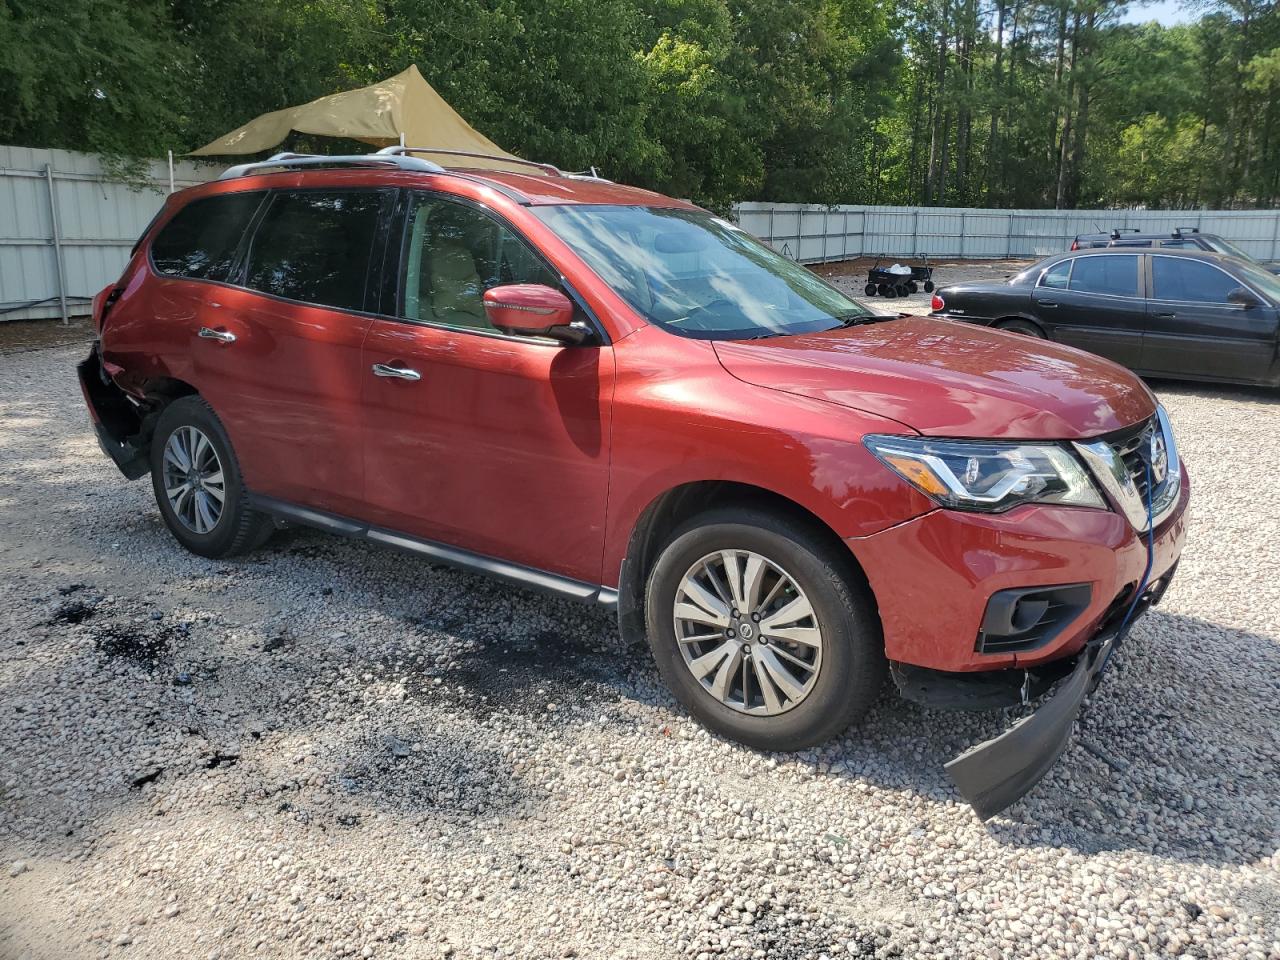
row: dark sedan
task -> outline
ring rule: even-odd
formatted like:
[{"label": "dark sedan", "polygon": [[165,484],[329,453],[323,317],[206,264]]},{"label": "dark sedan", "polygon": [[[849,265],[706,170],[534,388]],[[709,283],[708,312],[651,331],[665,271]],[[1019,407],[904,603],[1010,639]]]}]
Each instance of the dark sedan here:
[{"label": "dark sedan", "polygon": [[1110,248],[1076,251],[1047,258],[1005,282],[958,283],[938,291],[932,303],[934,316],[986,325],[1072,345],[1113,360],[1143,375],[1280,386],[1280,277],[1235,258],[1207,252],[1155,249],[1148,252]]}]

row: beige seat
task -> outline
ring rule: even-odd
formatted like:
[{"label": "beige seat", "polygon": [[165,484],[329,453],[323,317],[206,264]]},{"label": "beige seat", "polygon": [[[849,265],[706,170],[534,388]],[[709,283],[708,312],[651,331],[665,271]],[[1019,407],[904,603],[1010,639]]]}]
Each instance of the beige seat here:
[{"label": "beige seat", "polygon": [[430,286],[429,298],[431,314],[436,322],[452,325],[492,329],[484,311],[483,300],[484,288],[476,269],[474,258],[464,245],[441,240],[428,250]]}]

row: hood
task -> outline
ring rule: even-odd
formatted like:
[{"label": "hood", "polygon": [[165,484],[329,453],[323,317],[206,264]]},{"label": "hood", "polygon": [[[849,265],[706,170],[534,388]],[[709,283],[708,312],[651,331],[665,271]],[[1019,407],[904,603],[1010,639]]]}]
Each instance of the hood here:
[{"label": "hood", "polygon": [[748,383],[836,403],[899,421],[927,435],[978,438],[1039,439],[1080,439],[1093,437],[1137,423],[1155,413],[1155,400],[1137,376],[1111,362],[1078,350],[1018,335],[957,322],[910,316],[828,332],[748,341],[716,341],[713,346],[727,372]]}]

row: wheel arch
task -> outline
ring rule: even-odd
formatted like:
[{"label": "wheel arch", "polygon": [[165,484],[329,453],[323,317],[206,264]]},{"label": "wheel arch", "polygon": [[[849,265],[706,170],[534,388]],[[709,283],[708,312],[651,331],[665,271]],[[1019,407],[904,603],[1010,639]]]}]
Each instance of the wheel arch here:
[{"label": "wheel arch", "polygon": [[627,642],[641,642],[645,636],[645,588],[655,561],[675,530],[693,517],[713,509],[736,507],[766,511],[804,524],[821,540],[833,547],[833,555],[846,559],[846,567],[841,572],[853,586],[870,590],[869,582],[856,558],[836,532],[816,514],[798,502],[767,488],[745,482],[725,480],[702,480],[682,483],[663,492],[653,499],[640,514],[632,528],[620,571],[618,590],[618,618],[620,631]]},{"label": "wheel arch", "polygon": [[1009,314],[994,319],[990,324],[993,329],[1004,329],[1004,325],[1014,321],[1031,325],[1040,330],[1046,340],[1052,339],[1049,333],[1049,328],[1037,318],[1024,314]]}]

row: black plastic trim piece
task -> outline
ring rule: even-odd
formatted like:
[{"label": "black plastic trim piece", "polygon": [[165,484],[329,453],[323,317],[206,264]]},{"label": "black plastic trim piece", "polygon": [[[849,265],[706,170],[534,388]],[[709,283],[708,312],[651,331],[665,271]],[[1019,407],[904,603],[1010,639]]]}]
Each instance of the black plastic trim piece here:
[{"label": "black plastic trim piece", "polygon": [[607,608],[616,608],[618,595],[614,588],[582,582],[541,570],[487,556],[449,545],[419,538],[389,529],[375,527],[360,521],[275,498],[251,493],[249,499],[252,508],[282,520],[299,523],[342,536],[364,539],[426,557],[452,566],[480,572],[532,590],[589,603],[596,603]]},{"label": "black plastic trim piece", "polygon": [[144,433],[142,418],[125,393],[105,374],[101,362],[98,342],[95,340],[88,357],[77,365],[77,372],[84,398],[92,417],[92,423],[100,447],[129,481],[138,479],[150,472],[149,444]]},{"label": "black plastic trim piece", "polygon": [[1038,699],[1073,668],[1074,658],[1068,657],[1024,670],[1012,667],[987,671],[961,672],[940,671],[898,661],[889,661],[890,674],[901,696],[926,708],[953,711],[986,711],[1016,706],[1026,699]]},{"label": "black plastic trim piece", "polygon": [[1088,582],[1062,585],[1047,585],[999,590],[989,598],[975,645],[976,652],[994,655],[1025,652],[1043,648],[1057,638],[1087,610],[1092,598],[1092,587]]}]

